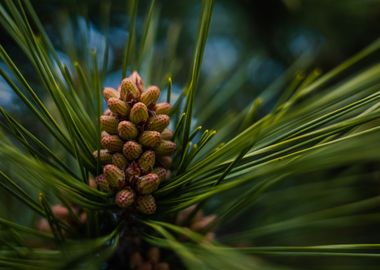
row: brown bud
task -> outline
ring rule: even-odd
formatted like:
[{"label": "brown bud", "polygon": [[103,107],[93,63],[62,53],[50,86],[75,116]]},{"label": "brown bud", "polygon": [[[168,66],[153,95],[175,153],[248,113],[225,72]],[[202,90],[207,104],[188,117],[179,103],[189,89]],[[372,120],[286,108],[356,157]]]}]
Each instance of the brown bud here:
[{"label": "brown bud", "polygon": [[137,268],[139,266],[143,263],[143,258],[139,252],[133,252],[130,256],[129,260],[130,268],[133,269]]},{"label": "brown bud", "polygon": [[113,116],[113,115],[112,111],[107,108],[103,113],[103,115],[109,116]]},{"label": "brown bud", "polygon": [[140,91],[141,93],[144,89],[144,82],[141,77],[138,73],[139,72],[134,71],[130,76],[131,81],[135,84]]},{"label": "brown bud", "polygon": [[120,169],[124,170],[125,168],[128,164],[127,159],[125,158],[123,154],[119,153],[116,153],[112,155],[112,163],[115,165]]},{"label": "brown bud", "polygon": [[120,99],[124,101],[128,101],[132,99],[133,99],[137,100],[140,96],[140,91],[135,84],[130,78],[127,78],[122,80],[120,90]]},{"label": "brown bud", "polygon": [[147,257],[149,260],[151,262],[155,264],[159,262],[160,260],[160,249],[157,247],[152,247],[148,249]]},{"label": "brown bud", "polygon": [[207,242],[205,243],[209,242],[213,242],[215,240],[216,236],[214,232],[209,232],[205,234],[204,240]]},{"label": "brown bud", "polygon": [[205,231],[210,228],[210,227],[215,221],[217,217],[216,215],[207,215],[209,216],[205,216],[193,222],[192,223],[190,227],[192,230],[197,231]]},{"label": "brown bud", "polygon": [[100,116],[101,129],[109,133],[110,134],[117,134],[118,121],[115,116],[104,115]]},{"label": "brown bud", "polygon": [[137,137],[138,133],[138,131],[136,127],[132,122],[126,121],[121,121],[118,125],[118,133],[121,138],[125,140],[133,139]]},{"label": "brown bud", "polygon": [[142,146],[136,142],[134,141],[129,141],[125,143],[123,147],[123,153],[125,157],[129,160],[133,160],[138,158],[142,153]]},{"label": "brown bud", "polygon": [[140,176],[141,174],[141,170],[139,166],[134,162],[128,166],[125,171],[126,179],[126,180],[130,185],[134,186],[135,184],[135,183]]},{"label": "brown bud", "polygon": [[149,130],[161,132],[169,125],[170,118],[168,115],[160,114],[161,115],[156,115],[149,118],[147,124],[146,129]]},{"label": "brown bud", "polygon": [[166,180],[167,170],[165,168],[161,167],[156,167],[155,169],[154,167],[153,173],[157,174],[160,180],[160,182],[162,182]]},{"label": "brown bud", "polygon": [[111,190],[109,184],[107,180],[103,174],[99,175],[95,178],[96,184],[98,188],[98,189],[104,192],[110,192]]},{"label": "brown bud", "polygon": [[185,221],[187,221],[187,218],[188,220],[190,216],[197,207],[196,203],[180,211],[177,215],[175,224],[178,225],[184,225]]},{"label": "brown bud", "polygon": [[[194,210],[198,207],[198,204],[194,204],[180,211],[177,215],[176,221],[175,224],[178,225],[184,226],[185,222],[190,218],[190,215],[193,215]],[[199,215],[198,214],[200,211],[198,210],[195,215]],[[193,217],[191,220],[192,220],[195,218]]]},{"label": "brown bud", "polygon": [[141,102],[137,102],[139,103],[134,104],[131,110],[130,115],[130,121],[136,124],[138,124],[147,121],[148,117],[149,117],[148,110],[145,104]]},{"label": "brown bud", "polygon": [[160,142],[160,133],[156,131],[144,131],[139,138],[139,143],[143,145],[144,146],[152,148],[157,147]]},{"label": "brown bud", "polygon": [[111,163],[112,161],[112,154],[106,149],[100,149],[98,155],[98,151],[94,151],[93,154],[94,158],[97,159],[99,158],[99,161],[104,164]]},{"label": "brown bud", "polygon": [[130,109],[130,105],[127,103],[119,99],[115,98],[110,98],[107,103],[109,108],[114,114],[119,115],[125,117],[129,115]]},{"label": "brown bud", "polygon": [[161,133],[161,139],[166,140],[170,140],[172,139],[174,134],[172,130],[167,128],[165,128]]},{"label": "brown bud", "polygon": [[125,188],[117,193],[115,199],[115,204],[122,208],[126,208],[133,204],[135,199],[135,195],[132,189],[130,188]]},{"label": "brown bud", "polygon": [[45,233],[51,233],[51,229],[50,224],[46,218],[41,218],[37,220],[36,226],[37,230]]},{"label": "brown bud", "polygon": [[109,136],[110,134],[109,133],[105,131],[101,131],[101,138],[106,137],[104,136]]},{"label": "brown bud", "polygon": [[160,95],[160,91],[158,87],[156,86],[149,86],[146,91],[144,91],[141,95],[140,100],[147,106],[152,105],[150,104],[155,104],[158,99]]},{"label": "brown bud", "polygon": [[107,135],[109,136],[105,136],[101,139],[101,143],[102,147],[107,149],[112,153],[121,151],[123,147],[123,141],[116,135]]},{"label": "brown bud", "polygon": [[94,177],[90,176],[89,175],[88,182],[89,183],[87,183],[89,187],[96,189],[97,187],[97,185]]},{"label": "brown bud", "polygon": [[169,114],[171,109],[172,109],[172,108],[171,104],[167,103],[168,102],[164,102],[162,103],[157,103],[154,108],[154,109],[157,115],[158,114]]},{"label": "brown bud", "polygon": [[138,197],[136,202],[137,206],[136,205],[137,210],[141,212],[141,213],[148,214],[146,215],[154,214],[156,210],[156,203],[154,197],[151,195],[143,195]]},{"label": "brown bud", "polygon": [[143,176],[138,179],[136,186],[137,191],[141,194],[149,194],[155,191],[158,187],[160,183],[160,181],[158,175],[153,173],[149,173],[149,174]]},{"label": "brown bud", "polygon": [[111,98],[119,98],[119,94],[118,91],[110,87],[105,87],[103,91],[103,95],[106,101],[107,101]]},{"label": "brown bud", "polygon": [[159,262],[157,265],[156,263],[155,270],[170,270],[170,267],[168,263],[164,262]]},{"label": "brown bud", "polygon": [[86,224],[88,219],[87,213],[86,212],[82,212],[79,217],[79,223],[82,224]]},{"label": "brown bud", "polygon": [[161,156],[157,158],[159,159],[158,160],[161,165],[165,168],[168,169],[170,168],[172,164],[172,160],[173,160],[171,156]]},{"label": "brown bud", "polygon": [[148,150],[150,151],[145,151],[140,157],[138,162],[141,169],[143,173],[145,173],[149,172],[153,169],[155,162],[155,155],[154,151],[152,151]]},{"label": "brown bud", "polygon": [[169,155],[173,153],[176,149],[176,145],[174,142],[166,140],[161,140],[159,144],[155,147],[155,150],[158,155]]},{"label": "brown bud", "polygon": [[69,209],[61,204],[56,204],[51,207],[52,214],[58,219],[62,221],[68,221],[69,219]]},{"label": "brown bud", "polygon": [[119,189],[123,187],[125,183],[125,175],[123,171],[114,165],[108,164],[109,165],[105,165],[103,169],[103,173],[109,184],[112,188],[114,188]]}]

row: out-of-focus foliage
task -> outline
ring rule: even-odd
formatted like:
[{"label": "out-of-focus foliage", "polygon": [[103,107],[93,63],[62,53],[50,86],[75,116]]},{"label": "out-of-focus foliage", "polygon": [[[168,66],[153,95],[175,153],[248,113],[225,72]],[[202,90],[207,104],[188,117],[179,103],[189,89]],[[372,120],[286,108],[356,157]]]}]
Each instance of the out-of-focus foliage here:
[{"label": "out-of-focus foliage", "polygon": [[[107,1],[32,1],[36,14],[28,1],[4,1],[0,6],[0,23],[7,34],[1,37],[0,62],[1,111],[0,172],[0,266],[17,269],[99,269],[119,266],[110,258],[119,256],[128,220],[119,219],[110,195],[91,188],[87,184],[90,175],[95,175],[100,168],[90,153],[99,147],[99,115],[103,108],[100,92],[103,86],[116,86],[122,77],[137,68],[148,83],[158,84],[174,105],[172,116],[178,150],[174,162],[173,177],[156,192],[159,212],[154,217],[138,216],[136,223],[141,227],[141,237],[166,251],[175,265],[182,264],[191,269],[377,269],[379,257],[379,166],[380,70],[379,57],[380,41],[376,39],[377,20],[378,1],[317,1],[216,1],[213,7],[211,0],[189,1],[119,1],[111,3]],[[202,236],[184,227],[173,225],[173,214],[195,204],[206,212],[217,214],[216,241],[206,242]],[[52,215],[50,207],[55,202],[83,207],[89,218],[83,231],[73,232]],[[46,217],[53,229],[51,233],[43,233],[35,229],[34,223],[40,217]]]}]

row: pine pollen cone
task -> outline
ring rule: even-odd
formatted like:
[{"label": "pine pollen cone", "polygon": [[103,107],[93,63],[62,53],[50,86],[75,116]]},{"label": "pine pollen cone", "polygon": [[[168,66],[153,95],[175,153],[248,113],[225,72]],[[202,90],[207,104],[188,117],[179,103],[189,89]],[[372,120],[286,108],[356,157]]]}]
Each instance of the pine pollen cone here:
[{"label": "pine pollen cone", "polygon": [[101,131],[102,131],[100,144],[103,149],[95,150],[93,156],[102,166],[102,173],[95,178],[98,190],[115,194],[115,204],[121,208],[135,208],[139,213],[150,215],[156,212],[156,203],[152,193],[158,189],[160,184],[170,177],[171,156],[176,151],[176,144],[172,141],[173,131],[169,129],[171,104],[164,102],[158,102],[160,97],[160,89],[156,86],[149,86],[144,89],[144,83],[138,72],[133,72],[132,75],[122,80],[118,90],[108,87],[104,88],[103,95],[108,107],[100,117]]}]

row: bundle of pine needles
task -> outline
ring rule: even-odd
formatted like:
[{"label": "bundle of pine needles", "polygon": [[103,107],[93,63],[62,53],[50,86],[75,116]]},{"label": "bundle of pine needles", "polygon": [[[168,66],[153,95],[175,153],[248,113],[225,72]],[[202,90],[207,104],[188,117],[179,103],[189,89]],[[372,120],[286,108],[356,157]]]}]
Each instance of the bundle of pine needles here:
[{"label": "bundle of pine needles", "polygon": [[[170,118],[176,150],[169,165],[172,174],[153,191],[157,209],[154,214],[148,215],[115,205],[115,191],[100,190],[92,180],[102,172],[103,165],[92,153],[102,148],[100,118],[105,108],[102,93],[107,75],[108,50],[98,51],[90,49],[86,39],[67,48],[66,53],[72,56],[69,65],[61,59],[29,1],[4,0],[0,5],[0,24],[17,45],[18,52],[27,59],[34,75],[27,75],[4,47],[0,45],[1,76],[26,107],[23,114],[12,112],[1,106],[0,177],[1,196],[0,219],[0,267],[8,269],[335,269],[377,269],[380,244],[377,229],[380,220],[377,211],[380,204],[379,188],[380,130],[380,63],[360,65],[380,49],[379,40],[324,75],[315,69],[306,76],[295,76],[294,67],[239,112],[229,110],[227,105],[232,95],[240,90],[241,70],[224,80],[226,87],[217,92],[212,78],[200,85],[200,69],[212,13],[213,1],[203,0],[197,40],[189,80],[178,95],[173,94],[171,70],[154,62],[154,37],[159,21],[157,4],[154,0],[147,11],[142,33],[136,33],[137,1],[131,1],[129,8],[129,32],[122,59],[120,81],[137,70],[147,84],[158,84],[161,89],[161,102],[171,102]],[[117,41],[108,37],[105,48]],[[22,121],[30,114],[34,121]],[[153,106],[149,111],[149,116],[155,116]]]}]

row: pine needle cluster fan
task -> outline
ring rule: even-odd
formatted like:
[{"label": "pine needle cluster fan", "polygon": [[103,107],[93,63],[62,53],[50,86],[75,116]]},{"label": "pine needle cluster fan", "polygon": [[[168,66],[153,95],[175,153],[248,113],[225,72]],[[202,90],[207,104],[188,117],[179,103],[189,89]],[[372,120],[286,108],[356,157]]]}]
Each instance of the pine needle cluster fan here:
[{"label": "pine needle cluster fan", "polygon": [[[162,71],[152,57],[159,10],[156,2],[152,1],[144,21],[142,33],[136,31],[138,1],[130,1],[128,38],[123,51],[119,89],[110,89],[105,83],[108,62],[107,51],[102,55],[84,42],[75,42],[63,50],[72,56],[69,64],[63,62],[29,2],[5,0],[0,3],[0,24],[28,62],[28,69],[16,62],[5,44],[0,45],[1,80],[17,97],[23,107],[23,114],[1,106],[0,175],[0,268],[9,269],[334,269],[377,269],[380,243],[378,210],[380,202],[379,190],[380,130],[380,65],[376,60],[380,41],[376,41],[359,53],[325,74],[295,65],[267,89],[258,95],[240,112],[226,107],[233,95],[242,91],[242,81],[247,80],[245,63],[230,72],[223,84],[216,78],[200,78],[200,69],[211,19],[213,1],[203,0],[198,35],[188,81],[174,101],[171,77],[163,84],[171,70]],[[152,82],[160,86],[144,86],[143,81],[149,82],[152,73],[162,81]],[[39,130],[23,119],[25,115],[32,117]],[[104,96],[108,110],[102,107]],[[206,124],[209,129],[205,130],[199,124]]]}]

